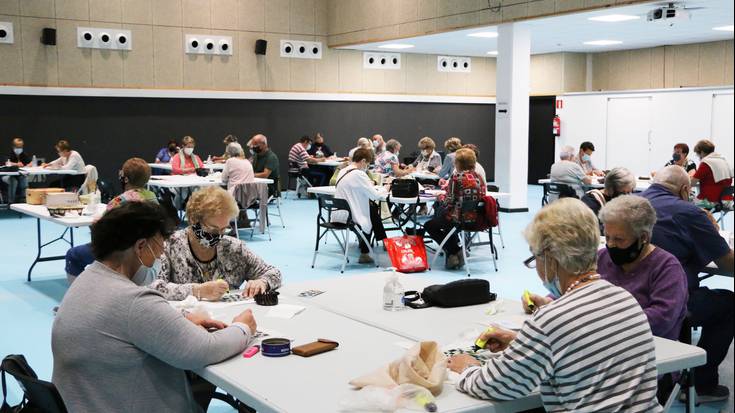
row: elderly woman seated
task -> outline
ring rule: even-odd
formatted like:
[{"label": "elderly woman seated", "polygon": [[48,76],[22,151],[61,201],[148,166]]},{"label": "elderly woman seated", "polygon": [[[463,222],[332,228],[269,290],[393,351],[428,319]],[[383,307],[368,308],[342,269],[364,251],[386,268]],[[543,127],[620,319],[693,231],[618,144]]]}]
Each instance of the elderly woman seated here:
[{"label": "elderly woman seated", "polygon": [[597,253],[600,235],[595,215],[580,200],[564,198],[544,207],[535,217],[524,233],[533,255],[526,262],[527,266],[536,268],[536,272],[550,293],[559,298],[540,309],[524,324],[518,333],[497,328],[488,329],[482,336],[491,351],[502,352],[501,356],[490,358],[483,366],[474,358],[466,354],[450,357],[448,367],[461,375],[456,385],[459,390],[478,398],[498,400],[510,400],[525,397],[539,388],[544,407],[547,411],[583,411],[587,412],[622,411],[661,412],[662,408],[656,400],[657,382],[654,341],[645,314],[629,292],[602,279],[596,271]]},{"label": "elderly woman seated", "polygon": [[273,266],[266,263],[246,247],[244,243],[237,238],[225,235],[230,231],[230,221],[238,215],[238,208],[234,199],[227,191],[218,187],[208,187],[193,193],[187,205],[186,211],[190,226],[175,232],[167,242],[161,270],[157,279],[149,286],[161,292],[167,300],[182,300],[191,294],[199,299],[218,300],[228,291],[230,284],[237,288],[245,282],[244,295],[248,297],[279,287],[281,283],[281,272]]},{"label": "elderly woman seated", "polygon": [[604,189],[593,189],[585,193],[581,200],[597,215],[602,207],[608,202],[618,196],[632,193],[636,185],[636,179],[632,172],[625,168],[619,167],[611,169],[605,176],[604,181]]}]

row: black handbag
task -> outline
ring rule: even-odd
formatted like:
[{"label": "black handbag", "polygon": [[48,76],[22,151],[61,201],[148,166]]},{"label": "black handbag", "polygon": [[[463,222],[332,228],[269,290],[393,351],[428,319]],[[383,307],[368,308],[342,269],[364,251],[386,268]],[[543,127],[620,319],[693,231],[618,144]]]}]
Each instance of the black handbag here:
[{"label": "black handbag", "polygon": [[446,308],[467,306],[487,303],[496,299],[496,294],[491,292],[488,280],[478,279],[464,279],[455,281],[442,285],[432,285],[425,288],[421,294],[415,291],[409,291],[404,294],[404,302],[408,307],[415,308],[425,308],[434,306]]},{"label": "black handbag", "polygon": [[396,179],[392,181],[390,191],[391,189],[391,196],[399,198],[411,198],[419,196],[419,189],[418,182],[414,179]]},{"label": "black handbag", "polygon": [[19,167],[16,165],[9,166],[5,165],[6,166],[0,166],[0,172],[19,172]]}]

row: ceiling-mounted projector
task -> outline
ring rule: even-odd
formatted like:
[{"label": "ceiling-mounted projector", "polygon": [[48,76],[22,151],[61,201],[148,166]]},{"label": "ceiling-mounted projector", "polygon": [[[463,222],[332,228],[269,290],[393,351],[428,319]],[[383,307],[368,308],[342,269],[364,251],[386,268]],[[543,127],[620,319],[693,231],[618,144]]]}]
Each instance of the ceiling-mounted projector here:
[{"label": "ceiling-mounted projector", "polygon": [[690,20],[691,16],[690,11],[701,8],[702,7],[687,8],[684,4],[678,3],[666,3],[658,7],[651,10],[647,13],[647,21],[649,22],[662,23],[672,25],[676,23]]}]

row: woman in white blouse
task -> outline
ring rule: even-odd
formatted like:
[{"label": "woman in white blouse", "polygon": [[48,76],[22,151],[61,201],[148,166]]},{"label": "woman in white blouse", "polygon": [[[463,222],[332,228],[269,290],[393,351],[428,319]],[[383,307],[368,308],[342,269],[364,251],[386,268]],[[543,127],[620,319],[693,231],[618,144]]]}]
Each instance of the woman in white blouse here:
[{"label": "woman in white blouse", "polygon": [[54,161],[42,165],[43,168],[59,170],[61,169],[66,170],[73,170],[81,174],[85,172],[85,164],[83,159],[77,151],[72,150],[68,141],[63,139],[58,141],[55,147],[59,157]]}]

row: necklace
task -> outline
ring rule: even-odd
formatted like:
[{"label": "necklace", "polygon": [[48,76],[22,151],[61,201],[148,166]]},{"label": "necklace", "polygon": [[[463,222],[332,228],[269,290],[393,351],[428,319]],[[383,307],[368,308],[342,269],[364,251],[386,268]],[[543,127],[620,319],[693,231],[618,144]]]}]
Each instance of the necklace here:
[{"label": "necklace", "polygon": [[600,279],[600,275],[598,274],[592,274],[579,279],[571,284],[567,289],[566,288],[565,294],[567,294],[580,284],[586,282],[594,280]]}]

